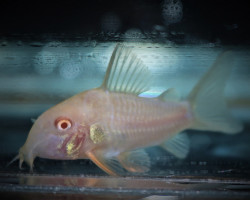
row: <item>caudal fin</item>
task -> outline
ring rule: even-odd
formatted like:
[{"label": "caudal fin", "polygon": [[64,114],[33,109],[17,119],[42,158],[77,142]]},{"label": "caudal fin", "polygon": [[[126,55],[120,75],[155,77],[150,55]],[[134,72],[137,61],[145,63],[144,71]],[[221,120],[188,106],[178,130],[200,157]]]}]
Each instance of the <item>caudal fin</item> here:
[{"label": "caudal fin", "polygon": [[234,63],[232,52],[225,52],[220,54],[213,65],[193,89],[188,97],[190,103],[195,117],[194,129],[203,130],[217,131],[232,134],[239,132],[243,129],[242,124],[240,123],[231,116],[227,108],[224,96],[224,91],[227,80],[229,76]]}]

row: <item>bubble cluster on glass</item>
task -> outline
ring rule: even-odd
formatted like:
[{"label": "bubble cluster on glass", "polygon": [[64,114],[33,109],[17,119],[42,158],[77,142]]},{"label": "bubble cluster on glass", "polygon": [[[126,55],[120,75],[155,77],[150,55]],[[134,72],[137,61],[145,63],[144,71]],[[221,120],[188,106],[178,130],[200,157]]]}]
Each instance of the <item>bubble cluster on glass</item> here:
[{"label": "bubble cluster on glass", "polygon": [[180,22],[182,18],[183,14],[183,6],[181,0],[165,0],[162,7],[162,13],[163,21],[165,25],[168,25]]}]

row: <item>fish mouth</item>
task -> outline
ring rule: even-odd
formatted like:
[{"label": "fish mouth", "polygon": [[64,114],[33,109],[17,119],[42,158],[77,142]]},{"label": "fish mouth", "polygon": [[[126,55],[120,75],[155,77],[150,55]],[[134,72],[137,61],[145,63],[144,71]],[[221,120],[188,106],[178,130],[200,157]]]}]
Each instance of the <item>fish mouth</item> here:
[{"label": "fish mouth", "polygon": [[[47,158],[58,159],[70,159],[70,160],[79,158],[81,151],[83,145],[85,140],[85,135],[81,133],[76,132],[65,138],[63,142],[57,146],[55,144],[51,150],[48,145],[47,151],[48,149],[50,153],[52,151],[57,152],[59,153],[53,156],[49,154],[42,154],[39,150],[39,149],[38,145],[32,146],[31,150],[29,144],[27,147],[27,144],[23,145],[20,149],[18,155],[13,158],[7,165],[6,167],[7,167],[17,160],[19,160],[19,169],[22,169],[22,165],[24,161],[29,167],[31,172],[33,172],[33,163],[36,156]],[[40,143],[38,144],[40,144],[44,141],[40,141]],[[34,154],[36,151],[36,155]]]}]

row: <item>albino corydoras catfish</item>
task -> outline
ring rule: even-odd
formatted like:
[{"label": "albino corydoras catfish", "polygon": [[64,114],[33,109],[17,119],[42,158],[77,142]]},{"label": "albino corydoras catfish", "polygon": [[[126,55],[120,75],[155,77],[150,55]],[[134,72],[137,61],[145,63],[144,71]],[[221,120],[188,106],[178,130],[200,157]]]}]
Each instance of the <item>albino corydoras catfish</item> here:
[{"label": "albino corydoras catfish", "polygon": [[19,153],[14,160],[20,159],[19,166],[25,161],[32,170],[35,157],[69,160],[78,159],[90,159],[105,172],[111,175],[119,175],[126,170],[135,173],[147,172],[151,165],[150,157],[145,150],[146,147],[158,145],[179,158],[185,158],[189,150],[189,137],[181,132],[186,129],[206,130],[222,132],[228,134],[235,134],[242,130],[242,125],[230,116],[223,95],[226,81],[233,65],[231,52],[225,52],[220,54],[214,64],[193,89],[187,98],[182,100],[178,98],[174,89],[168,89],[157,98],[145,98],[138,95],[148,90],[152,78],[150,73],[143,63],[133,52],[131,48],[118,44],[115,48],[110,59],[104,80],[101,86],[78,94],[62,102],[43,113],[34,123],[24,145],[20,148]]}]

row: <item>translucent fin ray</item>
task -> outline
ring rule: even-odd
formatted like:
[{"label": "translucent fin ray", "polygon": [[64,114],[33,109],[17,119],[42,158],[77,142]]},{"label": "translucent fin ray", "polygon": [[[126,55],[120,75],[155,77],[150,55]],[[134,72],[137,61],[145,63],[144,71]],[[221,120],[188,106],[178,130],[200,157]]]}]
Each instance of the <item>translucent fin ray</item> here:
[{"label": "translucent fin ray", "polygon": [[109,62],[107,71],[101,88],[114,92],[128,93],[137,95],[148,90],[150,86],[152,79],[151,74],[147,67],[143,63],[136,55],[132,53],[132,49],[124,46],[120,44],[117,44],[113,52]]},{"label": "translucent fin ray", "polygon": [[150,169],[151,164],[150,159],[148,155],[143,148],[138,150],[136,150],[122,153],[118,156],[118,160],[119,160],[121,164],[127,171],[135,173],[143,173],[149,171]]},{"label": "translucent fin ray", "polygon": [[87,152],[88,157],[99,167],[104,171],[110,175],[114,176],[118,176],[124,174],[124,172],[123,168],[119,163],[117,159],[113,157],[108,157],[103,154],[99,152]]},{"label": "translucent fin ray", "polygon": [[167,151],[171,153],[178,158],[180,158],[182,159],[186,157],[189,151],[190,147],[190,141],[187,134],[182,132],[178,134],[172,138],[164,142],[161,146],[163,148]]}]

